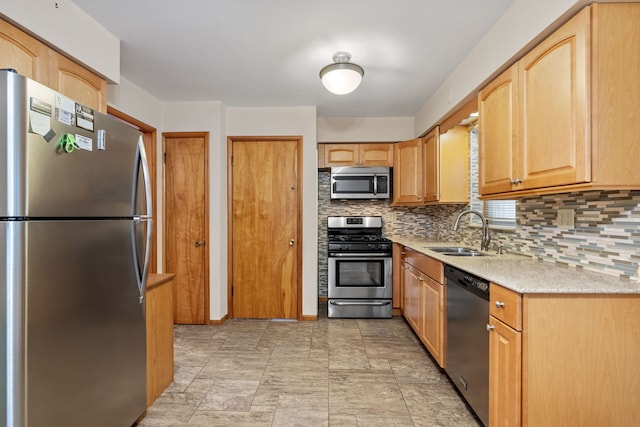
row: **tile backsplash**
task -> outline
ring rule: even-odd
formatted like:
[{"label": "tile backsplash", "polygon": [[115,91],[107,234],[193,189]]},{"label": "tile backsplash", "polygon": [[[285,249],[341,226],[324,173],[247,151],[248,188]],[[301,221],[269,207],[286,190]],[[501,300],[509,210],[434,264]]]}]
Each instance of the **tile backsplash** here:
[{"label": "tile backsplash", "polygon": [[[620,277],[624,279],[638,280],[638,265],[640,261],[640,191],[592,191],[525,198],[517,201],[517,225],[514,231],[492,230],[492,251],[500,244],[508,251],[518,252],[545,261]],[[417,207],[389,207],[389,201],[354,200],[350,201],[331,201],[329,194],[330,172],[318,171],[318,216],[319,296],[327,296],[327,250],[326,217],[336,215],[382,215],[385,234],[415,235],[436,240],[449,240],[477,247],[480,241],[480,230],[476,227],[461,226],[459,231],[453,231],[452,226],[457,214],[468,205],[448,205]],[[575,220],[573,228],[558,225],[557,212],[561,209],[575,209]]]}]

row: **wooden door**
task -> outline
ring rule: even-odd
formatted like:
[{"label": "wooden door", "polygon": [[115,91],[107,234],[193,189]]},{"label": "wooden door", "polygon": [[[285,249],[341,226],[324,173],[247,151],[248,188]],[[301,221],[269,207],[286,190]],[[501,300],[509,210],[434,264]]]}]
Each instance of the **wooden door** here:
[{"label": "wooden door", "polygon": [[489,424],[492,427],[516,427],[521,425],[522,367],[522,334],[496,319],[491,315],[488,320],[491,328],[489,335]]},{"label": "wooden door", "polygon": [[519,65],[520,112],[519,129],[522,162],[519,176],[522,180],[522,189],[539,188],[586,182],[590,180],[590,151],[589,76],[590,59],[589,54],[590,8],[585,8],[521,59]]},{"label": "wooden door", "polygon": [[516,169],[517,159],[519,154],[517,149],[518,91],[518,69],[517,64],[508,69],[479,92],[478,99],[478,108],[479,132],[478,136],[479,152],[479,191],[480,195],[508,192],[514,188],[512,182],[518,177]]},{"label": "wooden door", "polygon": [[367,144],[358,144],[359,148],[359,152],[358,156],[359,160],[358,164],[361,166],[376,166],[393,167],[393,144],[388,143],[376,144]]},{"label": "wooden door", "polygon": [[231,256],[230,305],[231,316],[235,318],[275,318],[296,319],[301,317],[301,228],[300,223],[301,137],[257,137],[253,138],[228,137],[228,152],[231,157],[230,190],[230,252]]},{"label": "wooden door", "polygon": [[439,140],[438,129],[436,128],[429,133],[424,139],[423,153],[424,157],[424,161],[423,165],[424,171],[424,202],[433,202],[438,201],[439,197]]},{"label": "wooden door", "polygon": [[20,74],[37,81],[48,86],[48,54],[49,50],[47,46],[5,21],[0,19],[0,68],[9,68],[14,69]]},{"label": "wooden door", "polygon": [[394,149],[393,194],[393,205],[413,205],[422,204],[423,198],[423,161],[422,154],[423,146],[422,139],[416,139],[395,143]]},{"label": "wooden door", "polygon": [[164,173],[165,180],[164,247],[165,260],[164,265],[165,272],[174,273],[174,322],[180,324],[205,324],[209,322],[208,261],[208,192],[207,188],[208,170],[208,133],[163,133],[165,158]]}]

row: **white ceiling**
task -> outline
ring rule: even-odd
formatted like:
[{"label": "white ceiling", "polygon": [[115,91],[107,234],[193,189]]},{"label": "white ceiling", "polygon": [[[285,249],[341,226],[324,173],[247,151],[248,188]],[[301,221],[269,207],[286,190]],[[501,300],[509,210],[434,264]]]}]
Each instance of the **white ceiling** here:
[{"label": "white ceiling", "polygon": [[[183,0],[72,0],[121,41],[121,75],[162,101],[220,101],[231,107],[317,106],[318,117],[370,117],[413,116],[442,82],[511,4],[512,0]],[[341,96],[331,94],[322,87],[318,73],[322,67],[332,62],[332,55],[338,51],[351,52],[353,62],[363,67],[365,74],[361,85],[354,93]]]}]

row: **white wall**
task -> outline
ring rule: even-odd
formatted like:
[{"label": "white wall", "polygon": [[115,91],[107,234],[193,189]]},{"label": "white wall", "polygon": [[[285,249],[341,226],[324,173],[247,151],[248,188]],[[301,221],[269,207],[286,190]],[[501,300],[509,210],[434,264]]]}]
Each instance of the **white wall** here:
[{"label": "white wall", "polygon": [[416,114],[414,135],[420,135],[447,116],[449,112],[460,106],[469,99],[469,95],[474,94],[510,63],[524,53],[525,49],[532,46],[561,22],[576,12],[588,2],[584,0],[515,0],[510,8],[478,43]]},{"label": "white wall", "polygon": [[0,5],[0,14],[22,27],[28,32],[95,71],[111,82],[120,82],[120,41],[100,25],[90,16],[72,2],[63,0],[1,0]]},{"label": "white wall", "polygon": [[317,174],[316,107],[290,107],[288,108],[227,108],[227,134],[231,136],[271,136],[302,135],[303,139],[302,167],[303,171],[302,181],[303,185],[302,198],[303,245],[302,250],[302,315],[307,316],[317,316],[318,285],[317,278],[317,196]]},{"label": "white wall", "polygon": [[406,140],[413,138],[414,126],[414,117],[348,117],[346,118],[318,118],[317,122],[318,134],[318,142],[392,142]]}]

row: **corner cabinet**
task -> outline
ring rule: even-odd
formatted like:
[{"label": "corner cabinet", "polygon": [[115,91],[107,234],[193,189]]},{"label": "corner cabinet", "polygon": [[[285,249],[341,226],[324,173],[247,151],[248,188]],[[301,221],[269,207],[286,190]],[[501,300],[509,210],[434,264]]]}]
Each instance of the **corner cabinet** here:
[{"label": "corner cabinet", "polygon": [[637,24],[640,20],[640,3],[596,4],[586,7],[524,56],[519,61],[478,93],[479,118],[480,193],[486,200],[594,189],[627,189],[640,188],[640,169],[635,165],[640,153],[633,116],[640,102],[640,33]]},{"label": "corner cabinet", "polygon": [[445,306],[444,271],[442,263],[432,258],[408,248],[404,248],[402,265],[403,301],[403,314],[405,318],[432,356],[440,366],[444,368],[444,340]]},{"label": "corner cabinet", "polygon": [[395,143],[394,154],[394,165],[393,176],[394,180],[393,206],[412,206],[441,203],[467,203],[469,195],[469,145],[467,128],[462,126],[456,126],[444,134],[440,134],[438,126],[423,138]]},{"label": "corner cabinet", "polygon": [[489,426],[603,425],[612,426],[634,425],[640,417],[640,408],[635,391],[640,390],[640,368],[637,361],[640,356],[640,323],[628,319],[640,319],[640,295],[601,294],[520,294],[492,283],[489,324],[490,361]]},{"label": "corner cabinet", "polygon": [[104,79],[66,57],[60,54],[26,33],[5,21],[0,19],[0,68],[14,68],[18,73],[45,85],[71,98],[80,103],[103,113],[107,113],[107,85]]},{"label": "corner cabinet", "polygon": [[393,144],[389,143],[361,143],[353,144],[331,143],[324,143],[318,145],[318,168],[327,168],[335,166],[380,166],[393,167]]}]

